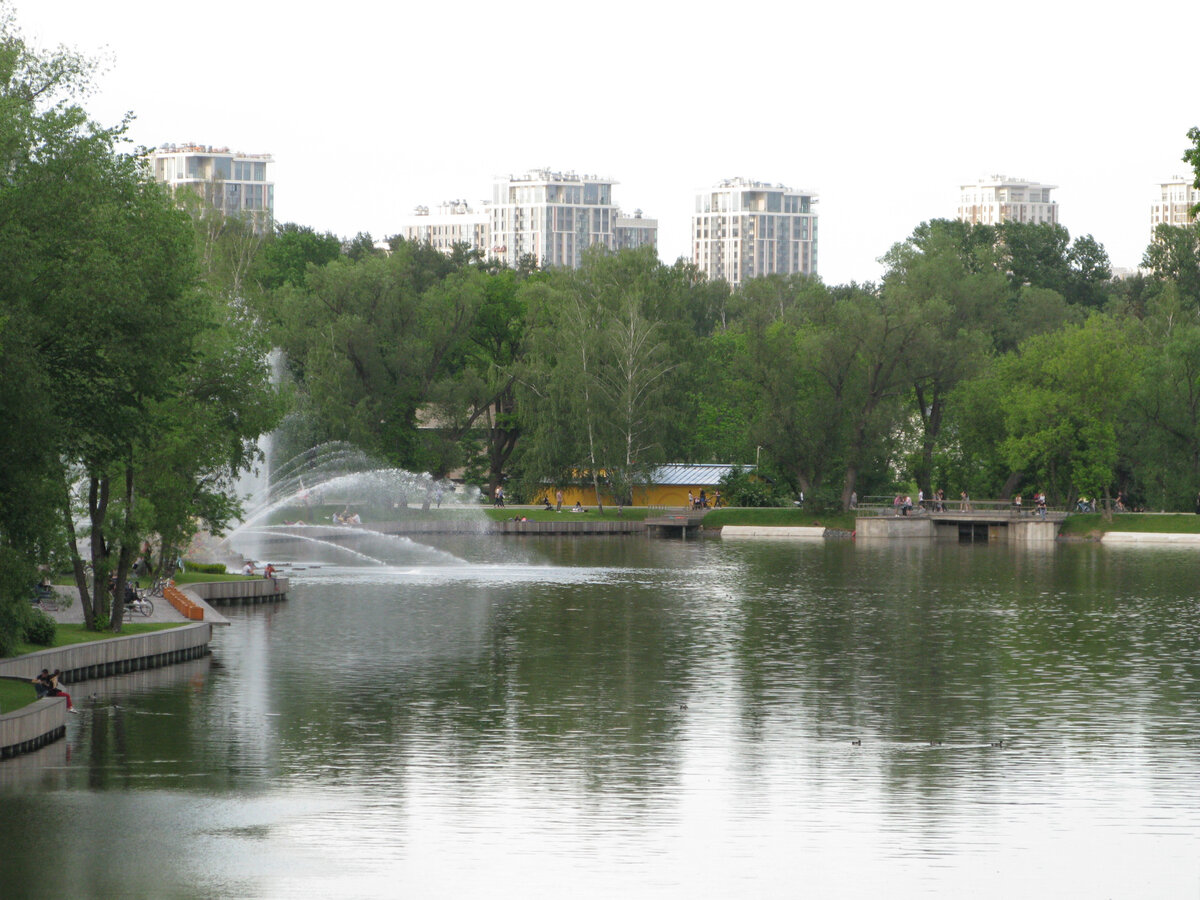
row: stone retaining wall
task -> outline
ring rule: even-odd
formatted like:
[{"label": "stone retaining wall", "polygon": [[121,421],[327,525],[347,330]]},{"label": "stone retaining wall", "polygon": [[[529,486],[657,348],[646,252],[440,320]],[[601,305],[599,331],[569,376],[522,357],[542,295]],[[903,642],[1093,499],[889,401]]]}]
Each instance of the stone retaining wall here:
[{"label": "stone retaining wall", "polygon": [[1166,533],[1132,532],[1107,532],[1101,538],[1101,543],[1157,544],[1170,544],[1200,548],[1200,534]]},{"label": "stone retaining wall", "polygon": [[254,604],[284,600],[289,586],[288,578],[284,576],[277,576],[272,579],[264,578],[214,582],[194,582],[186,585],[187,590],[211,605],[227,605]]},{"label": "stone retaining wall", "polygon": [[145,634],[120,637],[40,651],[11,659],[0,660],[0,677],[32,679],[44,668],[51,670],[61,669],[60,679],[64,684],[171,664],[205,655],[211,642],[212,628],[211,623],[199,623]]},{"label": "stone retaining wall", "polygon": [[823,539],[827,530],[822,526],[726,526],[720,527],[720,534],[722,538],[732,538],[749,537],[764,538]]},{"label": "stone retaining wall", "polygon": [[[14,712],[0,716],[0,759],[7,759],[22,753],[31,752],[64,736],[66,713],[66,699],[62,697],[46,697]],[[34,686],[30,685],[31,693]]]},{"label": "stone retaining wall", "polygon": [[[0,661],[0,677],[30,682],[42,669],[61,670],[60,681],[65,685],[84,680],[170,665],[207,655],[213,629],[211,623],[199,623],[166,630],[50,649]],[[8,714],[0,715],[0,759],[35,750],[65,735],[66,702],[63,697],[41,699]]]}]

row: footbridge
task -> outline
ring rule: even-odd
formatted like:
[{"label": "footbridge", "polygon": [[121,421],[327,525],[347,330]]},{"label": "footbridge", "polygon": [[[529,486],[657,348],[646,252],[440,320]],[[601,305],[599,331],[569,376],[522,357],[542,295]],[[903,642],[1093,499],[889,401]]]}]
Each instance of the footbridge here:
[{"label": "footbridge", "polygon": [[1067,512],[1060,509],[1035,509],[1029,505],[1017,506],[1011,501],[986,500],[941,502],[927,501],[924,505],[903,511],[887,504],[865,504],[856,509],[856,536],[862,538],[932,538],[965,542],[1032,543],[1054,541]]}]

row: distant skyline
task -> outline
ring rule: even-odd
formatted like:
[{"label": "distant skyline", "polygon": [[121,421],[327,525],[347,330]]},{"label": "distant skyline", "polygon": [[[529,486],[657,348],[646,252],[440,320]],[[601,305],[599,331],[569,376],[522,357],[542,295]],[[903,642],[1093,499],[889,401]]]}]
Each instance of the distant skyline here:
[{"label": "distant skyline", "polygon": [[1149,0],[1111,17],[1078,4],[1008,3],[1002,11],[947,2],[785,8],[757,0],[736,5],[614,2],[584,11],[541,0],[502,5],[467,2],[419,8],[366,0],[330,7],[281,8],[264,0],[210,8],[129,0],[114,5],[82,0],[9,0],[19,28],[39,48],[64,44],[107,62],[85,107],[105,124],[132,110],[130,136],[137,145],[194,142],[275,156],[276,218],[347,236],[367,230],[377,239],[395,234],[414,207],[462,197],[474,204],[487,197],[494,177],[541,167],[612,176],[616,203],[658,219],[661,258],[690,257],[689,227],[695,192],[726,178],[743,177],[811,191],[819,197],[819,274],[828,283],[879,279],[878,258],[925,219],[954,217],[960,185],[996,173],[1055,185],[1062,223],[1073,237],[1090,233],[1106,247],[1114,267],[1136,267],[1148,240],[1156,184],[1189,171],[1182,161],[1188,127],[1200,124],[1200,105],[1193,100],[1194,56],[1186,39],[1200,24],[1200,11],[1188,4]]}]

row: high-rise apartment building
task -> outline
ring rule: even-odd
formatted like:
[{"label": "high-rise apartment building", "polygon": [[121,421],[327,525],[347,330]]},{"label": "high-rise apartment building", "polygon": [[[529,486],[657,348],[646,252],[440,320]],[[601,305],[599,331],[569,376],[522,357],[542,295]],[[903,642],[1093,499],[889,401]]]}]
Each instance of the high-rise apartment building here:
[{"label": "high-rise apartment building", "polygon": [[693,263],[711,279],[725,279],[734,289],[750,278],[771,274],[817,274],[817,215],[813,208],[818,199],[813,192],[737,178],[723,181],[696,194],[692,223]]},{"label": "high-rise apartment building", "polygon": [[658,224],[657,219],[644,218],[641,209],[635,209],[632,216],[624,216],[618,208],[616,215],[613,233],[613,249],[617,250],[634,249],[649,245],[657,246]]},{"label": "high-rise apartment building", "polygon": [[537,168],[521,175],[509,175],[494,180],[492,198],[474,210],[464,200],[440,204],[433,213],[426,207],[417,207],[414,215],[401,223],[400,234],[407,240],[426,241],[446,253],[457,243],[464,243],[514,268],[523,257],[530,257],[542,266],[579,267],[585,249],[598,245],[614,250],[657,244],[657,220],[644,218],[638,209],[632,217],[624,216],[611,200],[614,180]]},{"label": "high-rise apartment building", "polygon": [[521,175],[512,175],[495,180],[489,212],[491,220],[491,255],[514,267],[523,256],[532,256],[540,265],[574,267],[581,265],[583,250],[597,244],[614,249],[614,226],[618,211],[612,201],[612,180],[570,172],[560,173],[545,169],[535,169]]},{"label": "high-rise apartment building", "polygon": [[267,167],[273,160],[269,154],[246,154],[210,146],[165,144],[150,152],[147,158],[153,178],[177,191],[181,188],[192,190],[208,205],[227,215],[241,214],[248,217],[258,232],[269,231],[273,222],[274,186],[268,179]]},{"label": "high-rise apartment building", "polygon": [[450,253],[456,244],[465,244],[472,249],[487,253],[490,246],[490,216],[486,209],[474,210],[464,199],[440,203],[431,212],[428,206],[417,206],[412,217],[403,223],[399,233],[405,240],[429,244],[444,253]]},{"label": "high-rise apartment building", "polygon": [[957,214],[959,220],[972,224],[997,225],[1006,221],[1036,224],[1059,224],[1057,201],[1050,200],[1050,192],[1058,186],[1041,184],[1000,175],[981,178],[977,183],[960,185],[960,199]]},{"label": "high-rise apartment building", "polygon": [[1151,207],[1151,236],[1158,224],[1166,224],[1174,226],[1186,226],[1197,220],[1191,213],[1191,209],[1200,203],[1200,189],[1196,188],[1190,178],[1175,176],[1170,181],[1160,184],[1157,198]]}]

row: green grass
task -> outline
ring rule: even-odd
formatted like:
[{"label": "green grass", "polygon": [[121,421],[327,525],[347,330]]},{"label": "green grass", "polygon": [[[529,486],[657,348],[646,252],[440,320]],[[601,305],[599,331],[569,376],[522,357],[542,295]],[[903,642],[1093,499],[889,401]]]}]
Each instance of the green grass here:
[{"label": "green grass", "polygon": [[131,623],[125,622],[120,635],[115,635],[111,632],[101,632],[89,631],[81,624],[59,623],[56,628],[55,641],[50,647],[26,643],[17,643],[13,656],[50,649],[110,639],[116,637],[124,637],[162,630],[189,623],[178,622],[170,623]]},{"label": "green grass", "polygon": [[19,680],[0,678],[0,713],[8,713],[32,703],[36,698],[34,686],[30,683]]},{"label": "green grass", "polygon": [[1194,534],[1200,533],[1200,516],[1192,514],[1119,513],[1112,516],[1111,520],[1105,520],[1102,513],[1090,514],[1071,514],[1063,523],[1060,533],[1065,536],[1080,537],[1096,536],[1108,532],[1119,531],[1149,533],[1171,533]]}]

